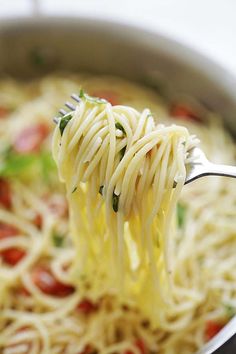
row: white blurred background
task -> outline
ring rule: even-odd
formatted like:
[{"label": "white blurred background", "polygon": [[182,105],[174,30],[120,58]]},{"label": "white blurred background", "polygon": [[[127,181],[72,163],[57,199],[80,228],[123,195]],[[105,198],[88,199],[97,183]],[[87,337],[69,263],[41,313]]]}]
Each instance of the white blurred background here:
[{"label": "white blurred background", "polygon": [[213,59],[226,68],[236,76],[236,0],[0,0],[0,22],[2,17],[38,15],[63,15],[99,17],[142,26],[154,31],[159,31],[185,43],[188,45],[197,49]]}]

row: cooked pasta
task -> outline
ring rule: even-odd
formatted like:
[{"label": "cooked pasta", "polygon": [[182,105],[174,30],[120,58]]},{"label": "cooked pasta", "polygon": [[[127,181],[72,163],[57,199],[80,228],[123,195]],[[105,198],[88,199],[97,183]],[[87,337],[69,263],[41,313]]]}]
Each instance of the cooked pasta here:
[{"label": "cooked pasta", "polygon": [[172,273],[169,235],[171,231],[171,222],[178,198],[186,178],[186,164],[188,151],[195,145],[194,138],[190,136],[186,128],[175,125],[167,126],[156,124],[149,108],[140,113],[131,107],[118,105],[114,106],[103,100],[89,96],[80,91],[81,101],[74,113],[69,113],[61,119],[55,131],[53,142],[53,154],[58,166],[60,179],[65,182],[71,215],[71,230],[77,254],[82,254],[73,265],[74,281],[82,276],[91,279],[96,273],[96,280],[91,285],[93,294],[101,297],[105,287],[108,294],[111,290],[124,301],[133,302],[155,324],[161,322],[162,313],[161,304],[169,301],[170,286],[168,276]]},{"label": "cooked pasta", "polygon": [[[218,332],[235,313],[236,304],[235,271],[236,261],[234,251],[236,244],[235,220],[236,212],[234,180],[209,177],[183,187],[185,176],[185,162],[189,158],[188,151],[198,142],[189,132],[199,137],[203,149],[211,161],[234,164],[235,160],[235,145],[223,126],[220,118],[196,102],[183,97],[175,104],[167,103],[153,91],[117,78],[60,75],[48,77],[31,83],[21,83],[6,79],[0,82],[1,147],[0,165],[0,351],[4,354],[23,353],[120,354],[182,354],[193,353]],[[51,156],[52,118],[70,93],[79,91],[82,97],[75,113],[63,118],[56,128],[53,139],[53,152],[59,168],[60,179],[66,182],[66,191],[58,178],[56,167]],[[94,103],[84,92],[107,99],[112,105],[103,101]]]}]

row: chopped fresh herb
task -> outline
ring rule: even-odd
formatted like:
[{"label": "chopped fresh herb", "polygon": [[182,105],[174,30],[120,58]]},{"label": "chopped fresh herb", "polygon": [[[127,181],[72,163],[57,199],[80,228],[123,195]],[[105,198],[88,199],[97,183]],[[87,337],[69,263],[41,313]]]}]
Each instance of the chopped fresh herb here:
[{"label": "chopped fresh herb", "polygon": [[120,159],[121,161],[124,156],[126,150],[126,146],[124,147],[120,150]]},{"label": "chopped fresh herb", "polygon": [[224,304],[224,309],[225,307],[226,314],[229,319],[233,317],[236,313],[236,308],[233,306],[229,304]]},{"label": "chopped fresh herb", "polygon": [[104,187],[102,184],[99,189],[99,194],[103,195],[103,191]]},{"label": "chopped fresh herb", "polygon": [[72,195],[77,189],[77,186],[76,185],[72,191]]},{"label": "chopped fresh herb", "polygon": [[55,233],[52,237],[54,246],[60,248],[63,246],[64,242],[64,237],[62,235]]},{"label": "chopped fresh herb", "polygon": [[60,133],[61,131],[61,137],[63,134],[64,130],[68,123],[72,118],[72,114],[69,113],[67,114],[61,118],[59,125]]},{"label": "chopped fresh herb", "polygon": [[32,167],[35,163],[35,155],[31,154],[23,155],[25,154],[8,153],[3,162],[1,163],[0,168],[0,176],[9,177],[15,176],[23,172],[30,167]]},{"label": "chopped fresh herb", "polygon": [[56,170],[56,164],[52,157],[52,156],[51,152],[45,151],[41,151],[41,153],[37,155],[39,159],[38,162],[39,163],[41,168],[42,174],[46,182],[47,180],[47,183],[50,179],[51,173],[55,172]]},{"label": "chopped fresh herb", "polygon": [[186,210],[186,206],[183,205],[179,203],[177,205],[177,220],[179,228],[182,228],[184,224],[185,220]]},{"label": "chopped fresh herb", "polygon": [[113,208],[114,212],[117,212],[118,211],[119,201],[119,196],[117,195],[113,192],[112,203]]},{"label": "chopped fresh herb", "polygon": [[115,127],[120,130],[125,134],[126,133],[125,130],[122,125],[118,122],[116,124],[115,122]]},{"label": "chopped fresh herb", "polygon": [[56,165],[52,157],[50,152],[42,151],[37,154],[22,154],[16,153],[12,148],[8,148],[3,155],[4,158],[0,165],[0,176],[7,177],[17,177],[24,174],[28,175],[31,169],[41,172],[46,181],[48,181],[51,174],[53,172],[56,170]]},{"label": "chopped fresh herb", "polygon": [[84,90],[82,89],[80,89],[79,96],[81,98],[83,98],[92,103],[102,104],[107,103],[107,100],[106,100],[102,98],[97,97],[93,97],[84,92]]},{"label": "chopped fresh herb", "polygon": [[79,96],[80,98],[84,98],[84,94],[85,94],[83,89],[80,89]]}]

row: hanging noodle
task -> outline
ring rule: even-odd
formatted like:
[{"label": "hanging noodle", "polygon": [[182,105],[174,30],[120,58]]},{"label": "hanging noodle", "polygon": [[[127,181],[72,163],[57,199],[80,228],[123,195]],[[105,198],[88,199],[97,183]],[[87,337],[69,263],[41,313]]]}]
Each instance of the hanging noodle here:
[{"label": "hanging noodle", "polygon": [[[223,127],[220,118],[193,100],[183,97],[173,106],[161,99],[155,92],[117,78],[99,78],[82,75],[72,77],[51,76],[31,83],[20,83],[7,79],[0,82],[0,127],[0,326],[0,352],[4,354],[57,354],[117,354],[186,354],[193,353],[218,332],[236,312],[236,261],[235,257],[236,237],[235,227],[236,205],[235,181],[223,178],[205,178],[183,187],[186,172],[185,163],[189,157],[188,151],[198,142],[188,131],[197,136],[209,159],[217,163],[235,163],[235,145]],[[54,128],[51,119],[61,105],[72,92],[79,92],[81,86],[92,96],[104,97],[108,101],[92,99],[81,91],[81,101],[75,111],[56,127],[53,139],[53,153],[58,165],[60,179],[66,182],[66,191],[58,179],[56,167],[51,157],[51,132]],[[65,194],[70,202],[68,208]]]}]

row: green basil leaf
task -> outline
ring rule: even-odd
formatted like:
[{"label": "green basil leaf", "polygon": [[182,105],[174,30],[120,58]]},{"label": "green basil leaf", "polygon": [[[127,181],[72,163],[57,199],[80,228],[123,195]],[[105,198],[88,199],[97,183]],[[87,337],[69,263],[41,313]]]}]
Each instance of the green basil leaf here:
[{"label": "green basil leaf", "polygon": [[93,97],[84,92],[84,91],[82,88],[79,93],[79,97],[82,98],[83,98],[91,103],[102,104],[108,103],[106,102],[108,101],[102,98],[97,97]]},{"label": "green basil leaf", "polygon": [[124,156],[126,150],[126,146],[124,147],[120,150],[120,159],[121,161]]},{"label": "green basil leaf", "polygon": [[52,238],[54,246],[59,248],[63,247],[64,243],[64,237],[62,235],[58,234],[54,233],[56,234],[53,234]]},{"label": "green basil leaf", "polygon": [[114,212],[118,212],[119,202],[119,196],[117,195],[113,192],[112,203],[113,208]]},{"label": "green basil leaf", "polygon": [[71,113],[69,113],[67,114],[60,119],[59,126],[60,132],[62,137],[65,127],[66,129],[66,127],[68,123],[72,118],[73,117]]},{"label": "green basil leaf", "polygon": [[102,184],[99,189],[99,195],[100,193],[103,197],[103,192],[104,186]]},{"label": "green basil leaf", "polygon": [[115,127],[120,130],[125,134],[126,134],[125,130],[122,125],[118,122],[116,124],[115,122]]},{"label": "green basil leaf", "polygon": [[226,313],[227,316],[230,320],[236,313],[236,308],[229,304],[224,304],[224,306]]},{"label": "green basil leaf", "polygon": [[186,206],[183,205],[179,203],[177,205],[177,219],[178,227],[181,228],[184,226],[186,214],[186,210],[187,210]]}]

